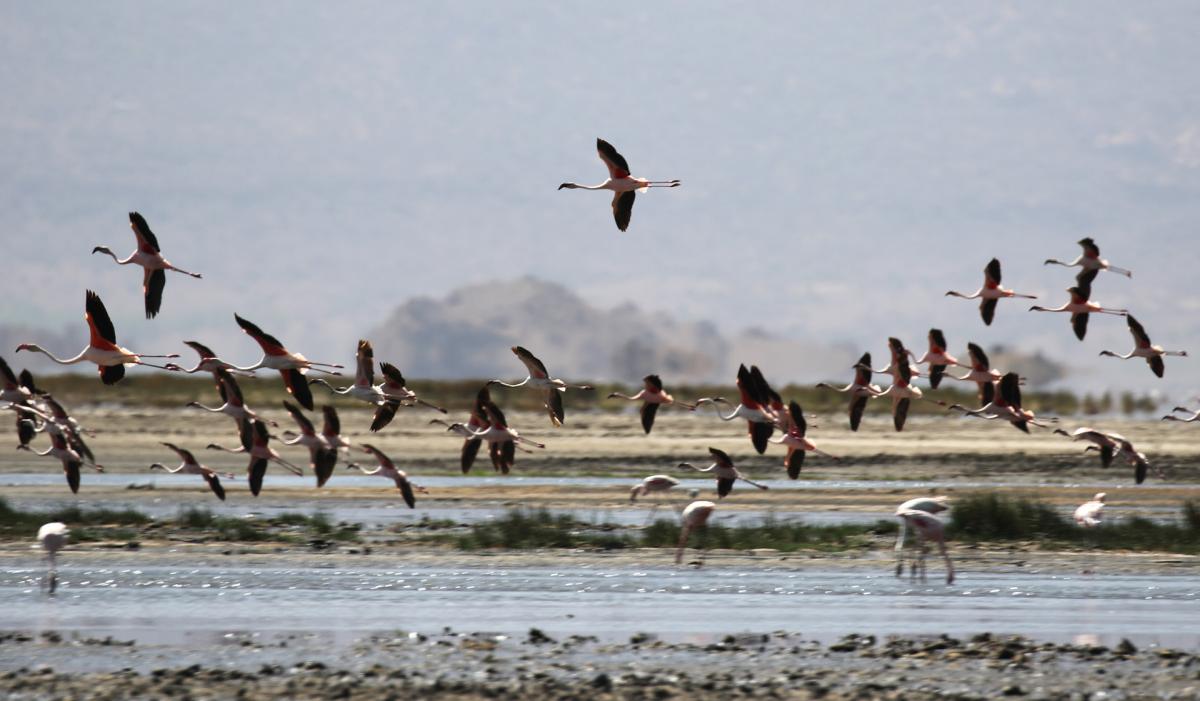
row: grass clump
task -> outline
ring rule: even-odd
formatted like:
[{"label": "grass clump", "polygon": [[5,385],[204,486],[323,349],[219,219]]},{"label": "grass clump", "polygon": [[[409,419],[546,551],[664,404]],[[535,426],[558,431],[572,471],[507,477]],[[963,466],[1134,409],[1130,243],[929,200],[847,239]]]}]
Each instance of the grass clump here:
[{"label": "grass clump", "polygon": [[1159,551],[1190,554],[1200,553],[1200,504],[1194,501],[1185,501],[1182,506],[1181,520],[1177,523],[1159,523],[1142,517],[1110,518],[1096,527],[1088,528],[1080,526],[1051,506],[1035,500],[1003,496],[995,493],[970,494],[955,501],[951,514],[950,537],[976,542],[1019,540],[1037,540],[1050,545],[1070,545],[1111,550]]},{"label": "grass clump", "polygon": [[133,509],[112,509],[104,508],[86,509],[75,506],[64,507],[47,511],[28,511],[12,507],[5,498],[0,497],[0,534],[23,537],[35,534],[40,526],[46,523],[56,521],[65,523],[72,527],[87,526],[140,526],[152,522],[151,517]]},{"label": "grass clump", "polygon": [[625,548],[630,545],[629,539],[617,534],[588,532],[585,525],[565,514],[555,515],[544,509],[534,511],[524,510],[511,510],[503,517],[491,522],[473,525],[468,533],[457,536],[456,543],[460,549],[471,550],[494,548],[518,549],[595,547],[607,549]]}]

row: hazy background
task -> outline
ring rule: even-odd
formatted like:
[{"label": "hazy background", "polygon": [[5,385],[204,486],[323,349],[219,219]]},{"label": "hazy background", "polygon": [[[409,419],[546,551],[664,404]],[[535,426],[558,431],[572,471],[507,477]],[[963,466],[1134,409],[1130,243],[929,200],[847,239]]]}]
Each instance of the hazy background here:
[{"label": "hazy background", "polygon": [[[630,341],[703,345],[714,359],[704,372],[731,379],[738,360],[761,363],[774,380],[840,377],[862,349],[884,356],[888,334],[922,349],[927,328],[940,325],[957,353],[971,340],[1038,353],[1075,367],[1071,387],[1153,390],[1184,400],[1200,392],[1200,358],[1168,359],[1167,380],[1154,379],[1143,362],[1098,359],[1098,350],[1133,347],[1122,319],[1095,317],[1085,343],[1074,340],[1066,316],[1029,314],[1022,302],[1002,301],[993,327],[983,327],[974,303],[942,297],[946,289],[975,290],[992,255],[1004,262],[1005,284],[1061,305],[1074,271],[1040,264],[1045,257],[1074,258],[1079,237],[1093,235],[1114,264],[1134,269],[1133,280],[1102,273],[1093,299],[1134,310],[1158,344],[1200,352],[1200,301],[1195,282],[1200,256],[1200,4],[1089,2],[1002,4],[657,3],[640,5],[469,3],[3,3],[0,11],[0,232],[5,262],[0,280],[0,352],[19,368],[30,358],[11,354],[16,341],[39,340],[62,356],[84,345],[83,289],[102,293],[124,344],[150,353],[181,349],[180,340],[196,338],[243,365],[259,352],[232,322],[236,310],[311,358],[349,363],[360,334],[391,335],[380,354],[393,353],[412,376],[477,375],[497,367],[521,374],[506,345],[536,333],[537,351],[557,373],[631,374]],[[139,271],[88,253],[103,242],[123,256],[134,248],[126,216],[134,208],[146,215],[169,259],[206,279],[170,275],[159,319],[143,319]],[[638,176],[683,179],[683,188],[639,196],[629,233],[615,230],[606,193],[554,190],[562,180],[598,183],[606,174],[592,147],[598,135],[618,146]],[[606,322],[583,323],[557,306],[559,284],[569,290]],[[507,316],[506,293],[531,286],[518,322]],[[606,344],[599,360],[583,360],[571,348]]]}]

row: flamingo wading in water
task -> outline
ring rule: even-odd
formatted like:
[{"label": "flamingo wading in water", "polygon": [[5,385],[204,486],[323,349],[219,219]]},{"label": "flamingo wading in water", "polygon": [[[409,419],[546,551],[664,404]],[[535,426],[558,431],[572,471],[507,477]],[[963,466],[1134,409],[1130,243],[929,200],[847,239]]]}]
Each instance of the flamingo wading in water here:
[{"label": "flamingo wading in water", "polygon": [[57,587],[57,577],[56,554],[66,543],[69,538],[70,530],[63,522],[51,522],[43,525],[38,529],[37,540],[46,553],[48,569],[46,581],[48,593],[53,594]]},{"label": "flamingo wading in water", "polygon": [[[682,512],[682,526],[675,559],[677,565],[682,564],[682,559],[689,536],[693,530],[706,528],[707,522],[716,508],[716,504],[710,501],[698,500],[689,504]],[[703,554],[703,542],[700,549]],[[702,564],[702,559],[696,564]]]},{"label": "flamingo wading in water", "polygon": [[85,317],[90,329],[89,345],[73,358],[61,359],[35,344],[21,344],[16,348],[16,352],[27,351],[42,353],[58,364],[68,365],[83,362],[91,362],[97,365],[101,381],[107,385],[112,385],[120,381],[125,375],[125,365],[140,365],[173,371],[179,369],[177,365],[171,364],[160,366],[144,362],[142,358],[179,358],[178,354],[158,355],[149,355],[139,354],[117,345],[115,329],[100,296],[88,289],[85,296]]},{"label": "flamingo wading in water", "polygon": [[597,143],[598,155],[608,168],[610,178],[597,185],[582,185],[571,182],[562,183],[557,189],[609,190],[614,192],[612,207],[615,223],[619,230],[623,232],[628,228],[637,191],[645,193],[649,187],[679,187],[680,180],[660,181],[650,181],[645,179],[632,177],[627,161],[610,143],[598,138]]},{"label": "flamingo wading in water", "polygon": [[141,214],[137,212],[129,212],[130,224],[137,240],[137,249],[124,260],[120,259],[106,246],[96,246],[91,253],[103,253],[109,255],[120,265],[134,264],[141,266],[144,270],[143,288],[146,318],[154,318],[160,311],[166,279],[165,271],[170,270],[199,279],[203,275],[184,270],[173,265],[163,257],[156,237]]},{"label": "flamingo wading in water", "polygon": [[[945,562],[947,571],[946,584],[952,584],[956,575],[945,545],[945,524],[936,516],[924,510],[918,509],[898,510],[897,515],[904,523],[906,528],[912,529],[916,535],[918,554],[916,560],[910,565],[910,576],[915,579],[919,571],[922,581],[926,579],[926,559],[928,551],[928,542],[933,541],[937,543],[940,552]],[[897,568],[897,576],[901,576],[903,569],[903,556],[900,550],[901,558]]]}]

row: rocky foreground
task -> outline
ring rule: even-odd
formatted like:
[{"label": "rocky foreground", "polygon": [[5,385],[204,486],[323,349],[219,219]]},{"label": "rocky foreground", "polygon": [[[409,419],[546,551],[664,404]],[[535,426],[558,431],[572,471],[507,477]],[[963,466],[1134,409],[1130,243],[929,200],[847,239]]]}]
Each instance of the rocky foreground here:
[{"label": "rocky foreground", "polygon": [[[487,634],[369,636],[342,651],[343,665],[308,660],[289,665],[265,664],[256,669],[196,664],[184,667],[64,674],[45,664],[0,671],[0,695],[7,699],[371,699],[692,699],[766,698],[779,699],[1187,699],[1200,698],[1200,654],[1158,647],[1139,649],[1126,640],[1115,646],[1037,643],[1023,638],[982,634],[965,641],[948,638],[889,638],[878,642],[873,636],[849,636],[826,646],[793,634],[741,635],[710,644],[666,643],[642,633],[623,643],[607,643],[585,636],[555,641],[534,628],[523,641]],[[37,657],[51,662],[84,647],[102,647],[114,667],[135,658],[133,645],[107,640],[66,641],[54,634],[9,633],[0,637],[0,653],[11,653],[14,648],[40,648]]]}]

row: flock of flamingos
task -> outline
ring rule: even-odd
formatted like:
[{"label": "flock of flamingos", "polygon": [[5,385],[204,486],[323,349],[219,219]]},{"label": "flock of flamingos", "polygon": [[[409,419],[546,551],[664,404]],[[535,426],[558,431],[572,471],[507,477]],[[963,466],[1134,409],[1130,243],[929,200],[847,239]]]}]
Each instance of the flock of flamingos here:
[{"label": "flock of flamingos", "polygon": [[[258,496],[268,464],[273,462],[299,475],[304,471],[271,448],[273,421],[262,419],[244,403],[236,376],[252,376],[258,370],[277,370],[295,403],[283,401],[299,432],[282,432],[283,444],[307,447],[318,488],[331,477],[341,452],[350,453],[351,443],[341,436],[337,410],[326,404],[320,432],[302,409],[314,411],[313,384],[376,407],[370,431],[381,431],[402,407],[423,406],[446,413],[408,389],[400,369],[384,361],[377,364],[382,377],[377,383],[374,354],[369,340],[358,341],[354,383],[343,388],[305,376],[310,372],[336,376],[343,365],[311,361],[253,323],[235,314],[235,322],[262,348],[261,360],[243,368],[221,360],[210,348],[196,341],[185,341],[201,358],[193,368],[146,362],[179,358],[177,354],[149,355],[118,346],[114,325],[99,295],[89,289],[84,296],[90,342],[77,356],[63,359],[30,342],[15,350],[43,353],[59,364],[94,363],[105,386],[121,382],[127,365],[141,365],[173,372],[212,373],[222,402],[217,408],[193,403],[188,405],[229,416],[236,423],[240,445],[230,448],[211,443],[207,448],[247,454],[250,491]],[[912,401],[928,401],[969,416],[1009,422],[1028,434],[1030,425],[1048,429],[1057,419],[1040,419],[1021,404],[1022,377],[996,370],[981,347],[969,342],[967,363],[951,355],[941,330],[929,330],[927,351],[918,359],[898,338],[889,338],[890,363],[875,370],[868,352],[854,364],[854,379],[845,387],[818,386],[849,395],[849,428],[857,430],[869,400],[890,397],[895,431],[902,430]],[[676,404],[692,411],[711,403],[721,421],[745,420],[753,448],[762,455],[772,442],[787,448],[783,461],[790,479],[798,478],[807,452],[837,460],[810,441],[803,410],[795,400],[785,404],[757,367],[741,365],[737,373],[738,402],[727,415],[717,405],[733,405],[720,397],[700,398],[691,403],[674,400],[657,375],[648,375],[636,395],[613,394],[608,397],[641,403],[641,428],[650,434],[659,406]],[[564,422],[563,393],[594,388],[552,377],[543,362],[522,346],[511,349],[527,370],[527,376],[515,384],[492,379],[479,391],[466,422],[434,421],[463,438],[461,468],[468,472],[484,442],[495,471],[508,475],[518,452],[545,448],[510,427],[488,388],[496,386],[540,391],[552,426]],[[28,370],[17,375],[1,357],[0,407],[15,411],[19,448],[27,450],[38,433],[47,433],[51,447],[38,454],[60,459],[72,492],[79,490],[81,467],[103,470],[82,438],[89,433],[50,395],[38,389]],[[1110,265],[1091,238],[1083,238],[1081,255],[1069,262],[1050,259],[1044,263],[1079,268],[1067,302],[1058,307],[1031,306],[1030,311],[1067,313],[1076,338],[1084,340],[1091,314],[1124,315],[1135,346],[1125,355],[1105,350],[1100,355],[1144,359],[1157,377],[1164,376],[1164,357],[1188,355],[1152,344],[1147,332],[1128,310],[1106,308],[1091,300],[1092,284],[1102,270],[1132,278],[1132,272]],[[124,260],[102,245],[92,251],[111,256],[117,264],[142,267],[146,318],[159,315],[168,271],[202,278],[165,260],[157,238],[141,214],[128,214],[138,247]],[[678,187],[681,181],[652,181],[631,176],[627,162],[608,142],[597,139],[598,155],[608,168],[609,178],[595,186],[564,183],[558,188],[613,191],[612,209],[617,228],[626,231],[636,194],[653,187]],[[936,515],[948,508],[944,497],[907,500],[896,512],[903,526],[897,544],[901,575],[906,531],[912,528],[920,548],[910,572],[923,575],[927,543],[936,542],[947,565],[947,584],[955,575],[944,545],[944,522]],[[1118,456],[1134,467],[1136,483],[1143,482],[1150,464],[1126,437],[1084,426],[1070,432],[1055,427],[1052,432],[1089,443],[1106,467]],[[983,284],[971,294],[949,290],[945,295],[979,301],[982,322],[991,325],[1000,299],[1036,297],[1002,287],[1001,263],[994,258],[985,266]],[[358,448],[378,461],[373,471],[350,462],[346,467],[392,479],[407,505],[414,508],[419,487],[383,452],[366,442]],[[935,390],[945,377],[977,384],[980,404],[973,408],[926,398],[913,381],[924,376]],[[678,467],[714,475],[718,500],[729,496],[737,480],[767,490],[742,474],[726,452],[709,447],[712,464],[702,469],[683,462]],[[200,475],[219,499],[226,499],[219,473],[203,465],[190,450],[163,442],[182,462],[175,469],[156,462],[151,468]],[[682,511],[683,526],[675,562],[680,562],[690,532],[706,524],[717,504],[697,499]],[[651,475],[633,488],[630,499],[674,488],[680,482],[669,475]],[[38,537],[48,552],[53,573],[54,553],[66,539],[65,524],[44,525]],[[1105,495],[1099,494],[1075,512],[1079,524],[1098,524]],[[1200,421],[1200,411],[1177,407],[1189,417],[1166,416],[1177,421]],[[871,382],[874,374],[889,375],[892,383],[885,389]]]}]

